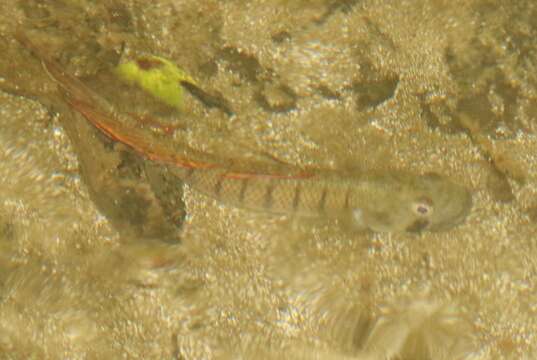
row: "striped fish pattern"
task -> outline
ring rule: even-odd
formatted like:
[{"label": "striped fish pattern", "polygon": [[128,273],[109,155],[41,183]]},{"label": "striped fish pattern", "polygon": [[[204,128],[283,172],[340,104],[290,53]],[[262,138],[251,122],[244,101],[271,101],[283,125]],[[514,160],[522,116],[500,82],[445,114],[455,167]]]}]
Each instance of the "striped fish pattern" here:
[{"label": "striped fish pattern", "polygon": [[203,169],[172,167],[169,170],[199,192],[226,204],[252,210],[268,212],[276,214],[290,214],[309,217],[313,216],[337,219],[357,230],[369,229],[380,232],[419,232],[425,230],[437,231],[446,230],[463,221],[471,208],[471,195],[466,189],[436,174],[416,175],[398,171],[387,172],[343,175],[336,172],[327,171],[289,176],[280,176],[234,173],[222,168]]},{"label": "striped fish pattern", "polygon": [[193,168],[171,168],[170,171],[194,188],[203,193],[227,204],[253,210],[259,210],[279,214],[287,214],[292,213],[307,216],[317,216],[321,214],[333,214],[351,209],[359,188],[338,178],[309,174],[297,175],[289,177],[283,176],[235,173],[219,168],[200,171]]},{"label": "striped fish pattern", "polygon": [[402,172],[343,174],[332,171],[315,171],[303,172],[291,169],[276,174],[250,173],[234,170],[234,160],[223,157],[215,157],[186,147],[179,150],[154,140],[138,127],[130,125],[134,121],[122,119],[125,115],[116,113],[109,104],[75,77],[64,72],[59,65],[36,46],[25,35],[18,33],[16,39],[39,59],[49,74],[58,84],[67,103],[97,128],[109,137],[126,145],[142,156],[165,165],[169,171],[194,189],[223,203],[252,210],[281,214],[295,214],[301,216],[319,216],[340,219],[345,223],[350,223],[357,229],[370,229],[374,231],[401,232],[418,232],[424,230],[446,230],[463,221],[471,208],[471,195],[465,188],[435,174],[418,175]]}]

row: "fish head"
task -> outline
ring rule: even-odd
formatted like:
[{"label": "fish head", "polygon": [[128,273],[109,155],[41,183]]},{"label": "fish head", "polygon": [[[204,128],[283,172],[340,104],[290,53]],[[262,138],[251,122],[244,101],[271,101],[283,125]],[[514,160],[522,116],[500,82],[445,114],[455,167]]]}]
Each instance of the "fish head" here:
[{"label": "fish head", "polygon": [[467,189],[437,174],[414,175],[401,173],[383,176],[381,188],[364,208],[356,209],[353,214],[356,222],[374,231],[381,232],[407,232],[440,231],[447,230],[462,222],[468,215],[472,206],[471,194]]}]

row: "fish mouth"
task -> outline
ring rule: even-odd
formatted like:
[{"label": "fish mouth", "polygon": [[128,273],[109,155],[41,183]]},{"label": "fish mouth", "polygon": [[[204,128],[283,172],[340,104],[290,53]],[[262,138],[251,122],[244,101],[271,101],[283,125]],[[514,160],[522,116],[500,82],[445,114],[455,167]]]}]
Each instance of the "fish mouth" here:
[{"label": "fish mouth", "polygon": [[429,225],[431,223],[427,220],[423,219],[418,219],[405,229],[408,232],[415,233],[419,233],[426,229]]}]

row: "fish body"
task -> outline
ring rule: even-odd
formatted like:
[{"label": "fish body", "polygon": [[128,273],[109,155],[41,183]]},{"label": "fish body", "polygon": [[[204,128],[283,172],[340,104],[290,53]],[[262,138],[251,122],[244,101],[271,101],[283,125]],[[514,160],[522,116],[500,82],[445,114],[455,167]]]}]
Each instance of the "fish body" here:
[{"label": "fish body", "polygon": [[356,228],[384,232],[418,232],[424,230],[446,230],[463,221],[471,208],[471,196],[467,189],[437,174],[418,175],[399,171],[374,173],[360,173],[344,174],[333,171],[313,171],[303,172],[294,170],[267,174],[258,172],[250,173],[234,169],[234,160],[222,157],[216,158],[193,149],[181,151],[156,141],[139,128],[119,119],[123,114],[118,114],[97,94],[88,88],[77,78],[64,72],[59,65],[23,35],[18,33],[17,40],[39,58],[51,76],[61,87],[66,101],[69,105],[110,138],[126,145],[139,154],[149,159],[167,166],[170,172],[196,190],[224,203],[252,210],[281,214],[292,214],[300,216],[318,216],[349,220]]},{"label": "fish body", "polygon": [[221,168],[203,169],[173,167],[169,170],[192,187],[210,197],[227,204],[252,210],[281,214],[289,214],[309,217],[314,216],[347,220],[357,229],[369,229],[380,232],[418,232],[424,230],[438,231],[448,229],[464,220],[471,207],[471,195],[465,188],[435,174],[417,175],[405,172],[358,173],[346,175],[329,171],[288,176],[276,176],[252,174],[237,174]]}]

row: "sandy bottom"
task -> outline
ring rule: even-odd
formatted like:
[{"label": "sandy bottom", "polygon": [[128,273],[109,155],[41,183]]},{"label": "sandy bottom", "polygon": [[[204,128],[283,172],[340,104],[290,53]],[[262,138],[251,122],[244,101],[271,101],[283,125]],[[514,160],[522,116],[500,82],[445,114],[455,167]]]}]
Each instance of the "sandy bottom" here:
[{"label": "sandy bottom", "polygon": [[[139,1],[10,1],[0,3],[0,243],[0,359],[532,359],[537,357],[537,7],[531,0],[507,8],[502,1],[154,1],[151,6]],[[127,149],[104,138],[58,100],[56,86],[37,61],[12,38],[19,28],[45,47],[70,72],[116,103],[121,111],[154,105],[117,90],[120,85],[101,75],[104,64],[114,64],[136,53],[152,53],[172,59],[198,80],[200,87],[225,97],[236,115],[232,117],[217,107],[208,108],[187,94],[179,131],[167,141],[187,141],[193,148],[233,158],[256,152],[299,168],[310,166],[334,169],[403,169],[417,173],[436,172],[472,190],[474,207],[464,223],[446,232],[414,234],[350,232],[333,221],[276,216],[242,210],[214,201],[169,178],[161,168],[131,154]],[[150,112],[174,124],[174,112],[156,107]]]}]

